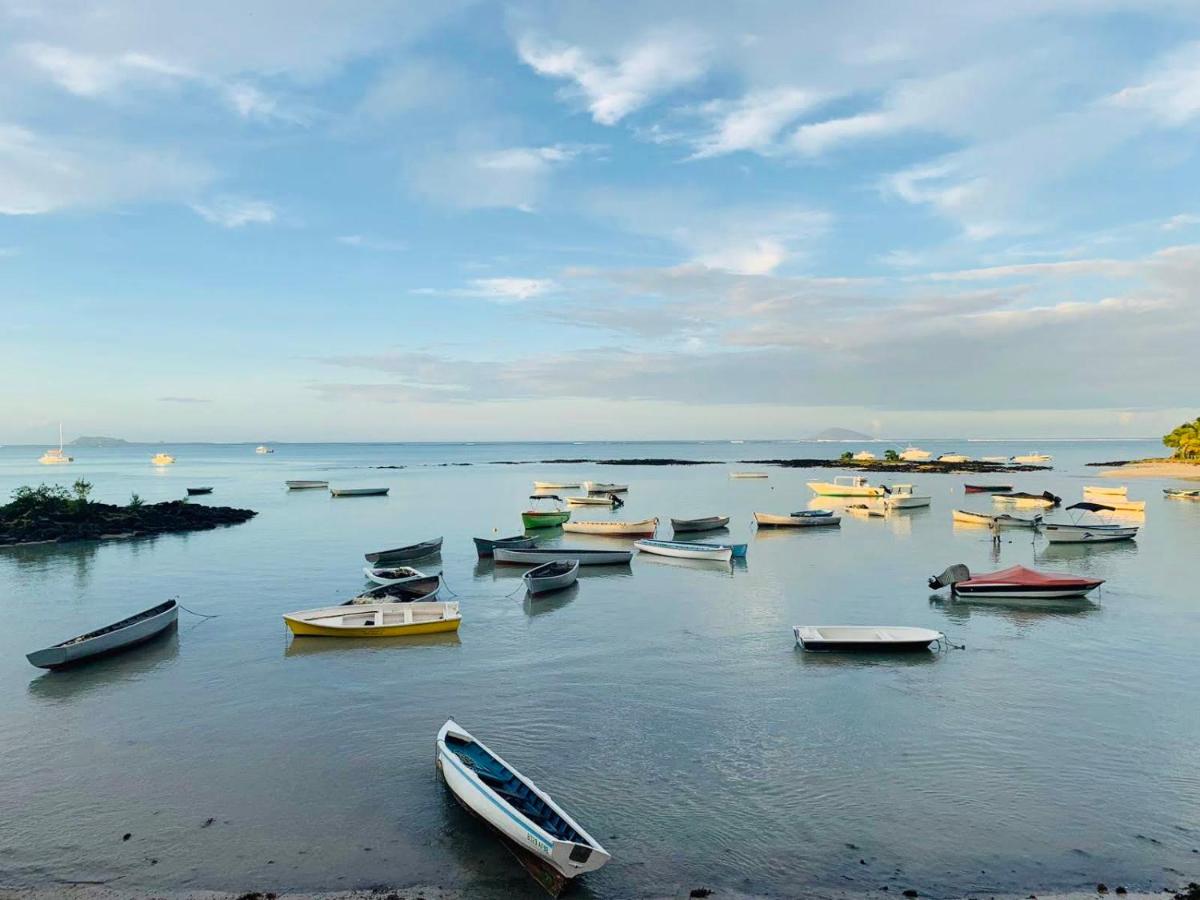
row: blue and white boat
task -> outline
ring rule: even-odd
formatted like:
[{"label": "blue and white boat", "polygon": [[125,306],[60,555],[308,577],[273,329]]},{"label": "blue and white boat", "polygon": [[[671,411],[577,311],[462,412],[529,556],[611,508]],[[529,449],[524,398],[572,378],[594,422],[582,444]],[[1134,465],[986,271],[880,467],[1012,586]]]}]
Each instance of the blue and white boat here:
[{"label": "blue and white boat", "polygon": [[451,719],[442,726],[436,741],[436,760],[437,770],[455,797],[464,807],[484,820],[509,841],[525,865],[527,856],[558,874],[558,891],[565,885],[565,881],[599,868],[610,860],[610,854],[546,794],[513,767]]},{"label": "blue and white boat", "polygon": [[695,542],[643,539],[635,542],[634,546],[638,551],[656,555],[686,559],[730,561],[732,557],[732,548],[728,546],[719,546],[703,544]]}]

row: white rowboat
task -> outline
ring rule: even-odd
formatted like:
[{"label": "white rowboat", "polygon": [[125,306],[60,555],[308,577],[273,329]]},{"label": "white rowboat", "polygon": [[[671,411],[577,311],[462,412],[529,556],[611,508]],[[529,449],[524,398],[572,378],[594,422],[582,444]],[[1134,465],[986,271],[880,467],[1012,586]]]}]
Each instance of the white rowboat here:
[{"label": "white rowboat", "polygon": [[113,624],[27,655],[27,659],[32,665],[42,668],[58,668],[81,662],[85,660],[122,651],[153,638],[176,624],[178,616],[178,604],[172,599]]},{"label": "white rowboat", "polygon": [[728,546],[707,546],[686,542],[682,542],[655,540],[639,540],[634,543],[634,547],[639,551],[655,555],[687,559],[714,560],[728,562],[732,557],[732,548]]},{"label": "white rowboat", "polygon": [[384,488],[330,489],[330,494],[334,497],[351,497],[374,496],[386,496],[390,489],[385,487]]},{"label": "white rowboat", "polygon": [[733,472],[728,476],[733,479],[766,479],[769,477],[767,473],[749,472]]},{"label": "white rowboat", "polygon": [[580,487],[584,490],[590,493],[620,493],[629,491],[628,485],[612,483],[606,483],[590,481],[582,481]]},{"label": "white rowboat", "polygon": [[497,563],[520,564],[540,564],[565,559],[577,559],[582,566],[597,565],[627,565],[631,560],[634,553],[630,550],[606,550],[560,547],[552,548],[512,549],[496,547],[494,551],[494,558]]},{"label": "white rowboat", "polygon": [[379,585],[393,585],[426,577],[424,573],[414,568],[402,566],[398,567],[373,567],[369,566],[362,569],[367,579]]},{"label": "white rowboat", "polygon": [[915,652],[929,649],[931,644],[946,640],[943,633],[929,629],[904,626],[853,626],[837,625],[802,626],[798,625],[793,628],[796,641],[803,649],[810,651],[841,652]]},{"label": "white rowboat", "polygon": [[612,507],[616,504],[612,497],[604,496],[592,496],[568,496],[565,501],[568,506],[595,506]]},{"label": "white rowboat", "polygon": [[284,483],[289,490],[323,489],[328,487],[329,482],[320,480],[289,480]]},{"label": "white rowboat", "polygon": [[578,559],[564,559],[546,563],[524,573],[522,577],[527,589],[530,594],[542,594],[564,589],[575,583],[577,579],[580,563]]},{"label": "white rowboat", "polygon": [[562,528],[564,532],[617,536],[654,535],[658,524],[658,518],[636,521],[574,521],[563,523]]}]

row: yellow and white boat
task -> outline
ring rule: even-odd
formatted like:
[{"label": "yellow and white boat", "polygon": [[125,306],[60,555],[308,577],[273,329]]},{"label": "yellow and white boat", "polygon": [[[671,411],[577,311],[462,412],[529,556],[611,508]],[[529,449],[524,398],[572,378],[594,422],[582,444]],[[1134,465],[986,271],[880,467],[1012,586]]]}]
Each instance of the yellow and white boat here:
[{"label": "yellow and white boat", "polygon": [[282,616],[293,635],[356,638],[400,637],[458,631],[461,620],[458,602],[405,602],[352,605],[345,605],[295,612]]},{"label": "yellow and white boat", "polygon": [[857,476],[838,476],[831,482],[807,482],[807,486],[815,493],[821,496],[846,497],[881,497],[885,492],[882,487],[870,485],[865,477]]},{"label": "yellow and white boat", "polygon": [[151,462],[153,465],[160,466],[169,465],[175,463],[175,458],[167,453],[159,452],[152,457]]},{"label": "yellow and white boat", "polygon": [[62,426],[60,422],[60,439],[58,449],[49,449],[40,457],[39,462],[46,465],[59,464],[67,464],[73,462],[73,457],[66,455],[63,449]]}]

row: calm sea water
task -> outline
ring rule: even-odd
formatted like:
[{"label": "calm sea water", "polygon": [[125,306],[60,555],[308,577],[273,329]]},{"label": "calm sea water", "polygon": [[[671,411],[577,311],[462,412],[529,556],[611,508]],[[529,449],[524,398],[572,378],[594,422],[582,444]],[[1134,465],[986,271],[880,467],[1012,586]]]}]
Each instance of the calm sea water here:
[{"label": "calm sea water", "polygon": [[[538,896],[538,890],[487,831],[461,811],[434,777],[434,734],[452,715],[547,789],[611,850],[615,861],[581,883],[579,897],[659,896],[699,885],[773,897],[913,887],[931,895],[1112,882],[1156,886],[1200,872],[1200,606],[1195,577],[1200,505],[1161,500],[1160,481],[1130,481],[1130,495],[1150,501],[1137,543],[1059,551],[1013,533],[995,554],[985,531],[951,526],[951,508],[990,509],[988,497],[962,496],[963,476],[920,476],[933,508],[881,519],[844,518],[840,529],[755,534],[750,513],[808,506],[807,480],[836,472],[770,469],[769,481],[730,481],[735,466],[605,468],[586,465],[488,465],[489,461],[575,457],[751,458],[837,455],[839,444],[424,445],[283,445],[266,457],[245,446],[172,446],[178,464],[155,471],[148,448],[78,451],[70,469],[39,467],[30,448],[0,448],[0,497],[22,483],[88,477],[101,501],[180,498],[186,485],[214,485],[210,502],[258,509],[256,520],[230,529],[134,541],[0,550],[0,884],[107,878],[126,888],[316,889],[388,884],[456,885],[474,896]],[[734,569],[639,558],[629,568],[584,570],[576,589],[552,599],[524,600],[517,571],[476,562],[471,536],[517,532],[532,480],[593,478],[631,483],[623,517],[733,515],[730,538],[750,542],[748,564]],[[441,568],[465,618],[458,636],[378,643],[289,639],[280,614],[339,601],[362,587],[363,552],[444,534]],[[1095,605],[1072,612],[969,607],[932,602],[924,579],[957,561],[980,571],[1018,563],[1108,579]],[[83,670],[42,674],[23,654],[172,597],[214,619],[182,617],[177,636]],[[902,660],[804,655],[792,645],[795,623],[893,623],[941,628],[967,649]],[[1082,463],[1156,454],[1155,443],[1043,443],[1055,470],[1010,477],[1016,488],[1076,498],[1096,473]],[[390,497],[333,501],[325,492],[286,493],[284,479],[312,477],[346,486],[389,485]],[[1022,453],[1026,445],[959,444],[971,455]]]}]

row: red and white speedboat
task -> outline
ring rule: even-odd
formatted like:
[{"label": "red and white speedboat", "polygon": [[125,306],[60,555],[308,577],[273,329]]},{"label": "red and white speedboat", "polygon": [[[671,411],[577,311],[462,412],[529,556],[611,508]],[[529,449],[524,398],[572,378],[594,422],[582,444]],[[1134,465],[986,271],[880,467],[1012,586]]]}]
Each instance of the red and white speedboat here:
[{"label": "red and white speedboat", "polygon": [[1042,573],[1019,565],[995,572],[972,576],[965,565],[959,564],[949,568],[940,575],[929,578],[929,586],[934,589],[950,587],[952,594],[964,599],[979,601],[1002,600],[1046,600],[1082,597],[1104,583],[1102,579],[1094,579],[1055,573]]}]

